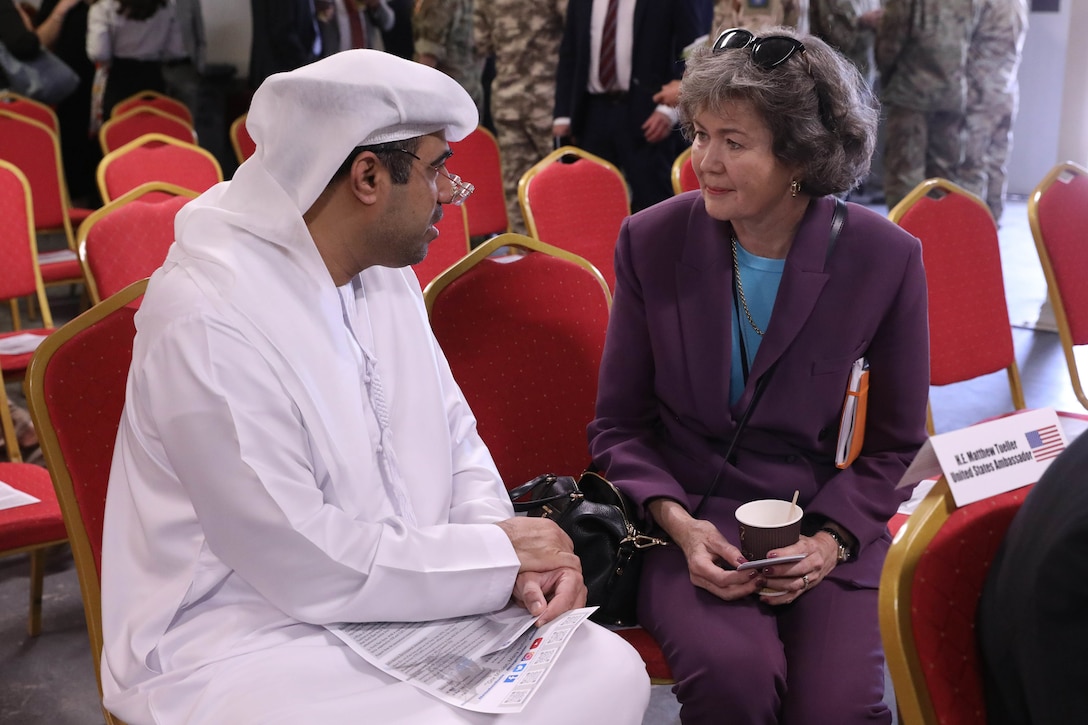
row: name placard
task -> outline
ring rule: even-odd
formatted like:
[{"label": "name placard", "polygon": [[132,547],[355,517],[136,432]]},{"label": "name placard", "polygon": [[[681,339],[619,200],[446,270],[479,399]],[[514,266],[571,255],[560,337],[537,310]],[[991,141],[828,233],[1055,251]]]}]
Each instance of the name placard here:
[{"label": "name placard", "polygon": [[956,505],[961,506],[1036,482],[1049,465],[1067,446],[1067,439],[1053,407],[1022,412],[954,431],[933,436],[927,440],[896,487],[902,487],[942,474],[947,478]]}]

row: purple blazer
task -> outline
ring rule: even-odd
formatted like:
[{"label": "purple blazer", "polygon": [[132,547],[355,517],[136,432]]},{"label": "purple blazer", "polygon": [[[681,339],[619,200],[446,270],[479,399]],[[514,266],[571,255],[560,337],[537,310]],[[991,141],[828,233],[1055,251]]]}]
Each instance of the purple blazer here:
[{"label": "purple blazer", "polygon": [[[771,497],[789,499],[796,489],[807,517],[827,517],[841,524],[859,540],[859,557],[833,570],[831,577],[866,587],[876,587],[890,538],[885,525],[909,491],[893,489],[926,437],[925,418],[929,379],[927,295],[919,241],[866,207],[848,203],[847,219],[830,259],[827,250],[834,198],[812,200],[789,252],[772,315],[745,388],[735,406],[729,406],[733,311],[730,224],[708,217],[698,191],[671,198],[624,221],[615,253],[616,289],[600,373],[595,421],[588,428],[593,461],[641,506],[657,496],[674,499],[693,509],[720,471],[717,491],[700,516],[716,523],[728,541],[738,543],[734,509],[748,500]],[[850,366],[863,355],[870,363],[869,404],[862,455],[845,471],[834,467],[835,448]],[[756,380],[778,361],[730,463],[720,455],[753,394]]]}]

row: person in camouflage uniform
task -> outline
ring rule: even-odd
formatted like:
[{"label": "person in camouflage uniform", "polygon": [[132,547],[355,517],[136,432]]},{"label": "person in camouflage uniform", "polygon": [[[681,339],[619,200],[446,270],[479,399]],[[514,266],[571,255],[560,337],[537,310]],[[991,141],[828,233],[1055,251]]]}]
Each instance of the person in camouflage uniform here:
[{"label": "person in camouflage uniform", "polygon": [[517,188],[520,177],[534,164],[553,149],[552,116],[559,45],[562,37],[567,0],[475,0],[474,17],[474,37],[476,53],[482,57],[495,55],[496,76],[491,85],[491,110],[502,158],[504,189],[509,220],[513,231],[524,234],[526,230],[518,202]]},{"label": "person in camouflage uniform", "polygon": [[482,115],[484,95],[482,82],[483,60],[477,56],[473,48],[473,0],[418,0],[413,18],[413,29],[416,61],[437,68],[456,80],[469,93]]},{"label": "person in camouflage uniform", "polygon": [[966,59],[980,0],[886,0],[877,33],[875,51],[886,115],[887,140],[884,159],[884,187],[887,206],[892,208],[917,185],[929,177],[941,177],[957,182],[963,147],[962,137],[966,98]]},{"label": "person in camouflage uniform", "polygon": [[876,29],[880,15],[880,0],[810,0],[810,32],[822,39],[848,58],[871,85],[874,81],[873,50]]},{"label": "person in camouflage uniform", "polygon": [[722,30],[737,27],[744,27],[757,33],[764,29],[776,26],[787,26],[797,28],[803,32],[807,31],[808,0],[717,0],[715,3],[713,21],[709,35],[712,42]]},{"label": "person in camouflage uniform", "polygon": [[1017,75],[1028,24],[1027,0],[982,0],[977,23],[971,42],[967,60],[967,106],[965,122],[966,135],[964,159],[959,174],[962,185],[986,201],[996,221],[1001,218],[1007,179],[1007,163],[1012,141],[1012,126],[1018,106],[1018,86]]}]

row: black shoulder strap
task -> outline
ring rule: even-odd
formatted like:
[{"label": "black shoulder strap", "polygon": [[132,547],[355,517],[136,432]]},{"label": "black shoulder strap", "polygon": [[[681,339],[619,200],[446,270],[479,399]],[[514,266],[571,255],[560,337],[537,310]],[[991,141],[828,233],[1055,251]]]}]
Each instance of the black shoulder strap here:
[{"label": "black shoulder strap", "polygon": [[846,204],[841,198],[835,197],[835,208],[833,214],[829,236],[829,240],[825,260],[825,268],[832,255],[838,240],[838,238],[845,223],[847,214],[847,209]]}]

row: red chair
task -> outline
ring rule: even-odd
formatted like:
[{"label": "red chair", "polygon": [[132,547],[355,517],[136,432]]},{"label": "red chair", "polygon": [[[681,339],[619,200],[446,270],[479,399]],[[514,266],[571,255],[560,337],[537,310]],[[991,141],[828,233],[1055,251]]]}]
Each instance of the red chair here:
[{"label": "red chair", "polygon": [[699,189],[699,183],[694,170],[691,157],[692,151],[690,145],[676,157],[672,166],[671,177],[674,194],[678,194]]},{"label": "red chair", "polygon": [[[14,331],[0,333],[0,338],[7,346],[22,340],[27,346],[24,351],[0,352],[0,368],[7,370],[9,374],[21,378],[29,363],[34,349],[28,345],[37,342],[31,336],[43,337],[50,333],[53,324],[42,275],[38,262],[29,189],[29,185],[21,171],[11,163],[0,160],[0,219],[4,220],[0,228],[0,299],[10,300]],[[18,309],[18,300],[25,297],[37,300],[44,328],[23,331]]]},{"label": "red chair", "polygon": [[615,279],[613,260],[615,245],[622,222],[630,213],[626,183],[620,171],[607,161],[575,147],[565,146],[551,153],[527,171],[519,181],[518,194],[529,235],[535,238],[585,258],[604,276],[610,290],[614,289]]},{"label": "red chair", "polygon": [[229,132],[232,147],[239,164],[243,162],[255,153],[256,147],[254,142],[247,129],[245,124],[248,113],[241,115],[232,122]]},{"label": "red chair", "polygon": [[[597,376],[611,298],[600,277],[588,263],[567,252],[517,234],[505,234],[486,241],[428,285],[425,297],[435,334],[464,393],[478,419],[478,431],[490,449],[504,481],[513,487],[545,471],[577,475],[589,462],[584,428],[594,415]],[[495,259],[490,256],[505,246],[527,250],[528,254]]]},{"label": "red chair", "polygon": [[134,108],[143,107],[149,107],[173,115],[182,120],[191,127],[195,124],[189,107],[181,101],[158,92],[151,90],[145,90],[134,94],[116,103],[111,112],[111,118],[116,117]]},{"label": "red chair", "polygon": [[149,106],[138,106],[119,114],[114,112],[109,119],[103,123],[98,132],[100,145],[104,155],[146,134],[157,133],[191,144],[197,144],[196,133],[191,125],[174,115]]},{"label": "red chair", "polygon": [[443,218],[436,226],[440,235],[431,243],[425,259],[412,267],[421,286],[425,287],[437,276],[466,255],[470,249],[467,215],[464,206],[445,205]]},{"label": "red chair", "polygon": [[159,134],[147,134],[106,155],[98,165],[97,178],[99,189],[104,202],[109,202],[145,183],[157,181],[170,183],[200,193],[223,180],[222,170],[214,156],[201,147]]},{"label": "red chair", "polygon": [[44,584],[45,556],[49,548],[65,542],[66,534],[61,512],[49,473],[41,466],[23,463],[6,392],[3,385],[3,375],[0,371],[0,422],[10,462],[0,462],[0,492],[7,486],[36,498],[38,502],[0,510],[0,556],[28,553],[30,559],[29,616],[27,630],[30,637],[40,634],[42,623],[42,599]]},{"label": "red chair", "polygon": [[882,573],[879,591],[879,618],[887,662],[894,688],[901,721],[904,725],[986,724],[984,693],[976,641],[975,622],[978,603],[988,570],[1008,527],[1031,487],[1025,487],[991,497],[956,509],[946,478],[941,479],[900,529],[888,553]]},{"label": "red chair", "polygon": [[[37,101],[7,90],[0,90],[0,109],[24,116],[43,124],[53,132],[60,139],[59,122],[52,108]],[[73,227],[77,226],[93,211],[90,209],[68,205],[68,214]],[[61,168],[63,174],[63,164]]]},{"label": "red chair", "polygon": [[[100,659],[102,644],[100,578],[103,516],[111,462],[125,395],[128,371],[131,362],[136,304],[147,286],[144,279],[90,309],[62,327],[45,341],[31,363],[26,384],[27,398],[42,450],[53,479],[73,554],[81,590],[95,671],[101,696]],[[120,722],[103,709],[107,725]]]},{"label": "red chair", "polygon": [[[889,212],[888,218],[921,240],[928,289],[931,385],[948,385],[1002,370],[1006,370],[1013,406],[1018,410],[1026,407],[1015,352],[1004,287],[996,225],[987,206],[980,198],[946,179],[932,178],[921,183]],[[931,411],[927,410],[927,427],[930,433],[934,431]]]},{"label": "red chair", "polygon": [[[7,160],[19,168],[30,183],[36,232],[40,235],[51,233],[64,234],[68,248],[74,253],[75,247],[72,218],[82,216],[71,211],[69,194],[64,177],[58,137],[49,127],[31,118],[0,107],[0,159]],[[81,274],[75,274],[71,279],[57,280],[46,278],[46,283],[61,282],[82,282]]]},{"label": "red chair", "polygon": [[[434,332],[477,419],[479,433],[489,448],[503,479],[510,488],[546,471],[577,476],[589,461],[585,429],[594,414],[598,370],[612,298],[601,275],[592,265],[570,253],[522,235],[504,234],[486,241],[429,284],[424,295]],[[641,654],[652,680],[662,685],[673,679],[658,645],[646,631],[636,627],[619,631]],[[497,258],[492,255],[506,246],[526,252]]]},{"label": "red chair", "polygon": [[53,109],[49,106],[40,102],[9,90],[0,90],[0,109],[7,110],[25,116],[45,125],[55,133],[59,135],[59,122]]},{"label": "red chair", "polygon": [[476,191],[465,201],[464,206],[467,212],[470,238],[486,237],[511,231],[505,194],[499,146],[494,136],[485,127],[479,126],[469,136],[458,142],[449,143],[454,155],[448,160],[447,168],[475,185]]},{"label": "red chair", "polygon": [[96,304],[138,280],[148,277],[162,264],[174,239],[174,219],[179,209],[198,194],[193,191],[161,182],[152,182],[140,186],[99,209],[82,224],[78,232],[79,257],[83,267],[92,304]]},{"label": "red chair", "polygon": [[1088,229],[1088,170],[1070,161],[1054,166],[1034,190],[1028,201],[1028,216],[1038,254],[1046,277],[1049,297],[1075,395],[1082,405],[1088,409],[1088,398],[1082,385],[1075,352],[1077,346],[1088,344],[1088,292],[1084,283],[1088,270],[1088,247],[1085,236]]}]

